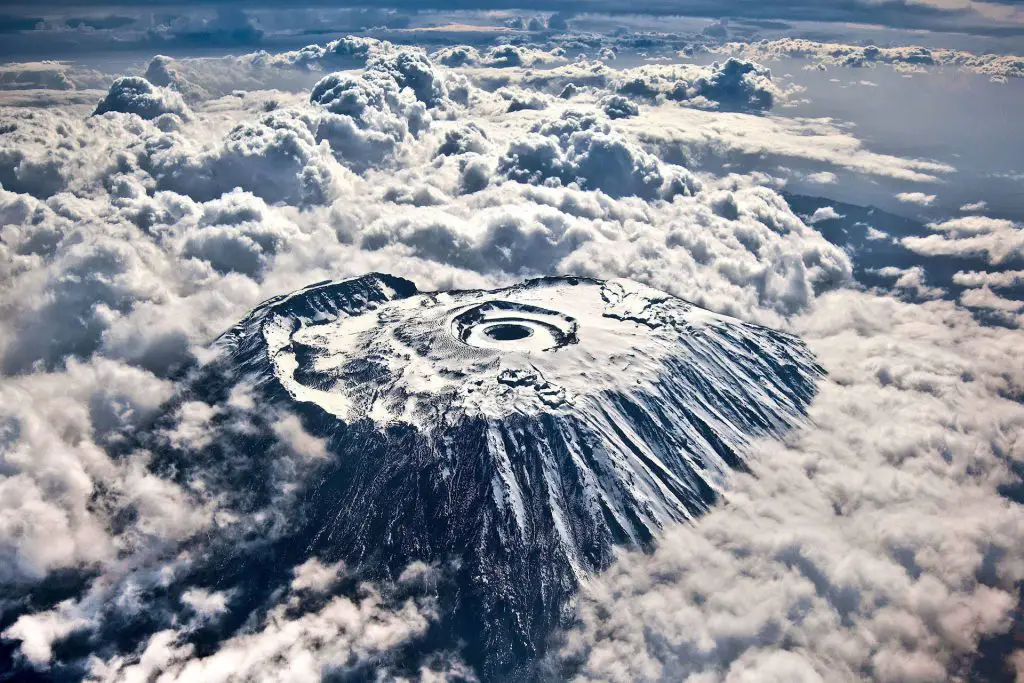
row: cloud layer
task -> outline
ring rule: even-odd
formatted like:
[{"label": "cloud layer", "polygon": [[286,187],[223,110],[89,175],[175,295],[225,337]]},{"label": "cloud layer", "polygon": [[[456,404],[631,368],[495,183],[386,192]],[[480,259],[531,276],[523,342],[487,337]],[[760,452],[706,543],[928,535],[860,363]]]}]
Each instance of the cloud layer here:
[{"label": "cloud layer", "polygon": [[[323,670],[388,671],[388,653],[427,639],[439,606],[408,587],[436,581],[436,568],[414,566],[392,584],[359,589],[345,568],[318,557],[295,564],[282,590],[257,608],[190,576],[206,538],[249,539],[288,532],[279,510],[325,453],[294,416],[265,414],[243,391],[213,403],[174,394],[178,379],[212,357],[207,344],[259,301],[319,280],[382,270],[408,276],[427,288],[492,286],[547,272],[633,278],[721,312],[795,331],[808,340],[830,374],[805,429],[755,452],[751,475],[737,478],[724,504],[692,527],[668,529],[653,555],[625,553],[611,571],[586,585],[576,620],[549,663],[561,673],[599,680],[939,680],[966,669],[982,638],[1007,631],[1024,571],[1024,517],[1009,498],[1024,444],[1019,287],[1020,227],[1011,221],[971,214],[933,224],[931,235],[900,237],[903,246],[919,255],[979,255],[999,269],[958,271],[961,298],[913,303],[906,291],[924,292],[925,272],[899,269],[892,292],[867,290],[853,282],[854,259],[796,214],[759,165],[795,164],[829,182],[840,172],[875,181],[929,184],[953,170],[944,164],[877,153],[832,120],[781,119],[769,112],[788,96],[762,65],[741,58],[707,66],[654,64],[615,70],[600,62],[568,62],[559,51],[508,45],[482,52],[467,46],[429,52],[364,38],[348,38],[295,51],[205,59],[153,58],[141,75],[97,78],[94,99],[50,108],[8,107],[0,117],[0,581],[26,599],[3,598],[3,634],[17,666],[119,681],[163,673],[171,680],[233,680],[223,672],[314,678]],[[210,446],[214,425],[242,439],[259,422],[273,425],[273,441],[262,446],[274,477],[268,498],[171,476],[132,437],[142,433],[184,453]],[[468,675],[448,653],[400,675],[426,680]],[[126,650],[103,636],[128,623],[142,641]],[[75,589],[57,598],[46,581],[72,575]],[[968,309],[997,310],[1001,326],[982,326]],[[231,506],[252,495],[252,512],[240,519]],[[823,210],[814,214],[825,225],[840,214]],[[921,206],[931,194],[903,195]]]},{"label": "cloud layer", "polygon": [[767,445],[753,467],[755,476],[738,478],[725,506],[689,528],[670,531],[654,555],[624,555],[617,567],[588,586],[576,628],[571,630],[562,653],[571,671],[588,680],[657,680],[944,681],[967,661],[982,637],[1006,630],[1024,565],[1018,540],[1024,521],[1016,504],[1000,498],[993,488],[1016,480],[1005,465],[1019,457],[1018,431],[1022,420],[1019,403],[1024,367],[1007,355],[1017,340],[1017,330],[979,329],[969,316],[948,303],[917,305],[839,291],[822,299],[822,308],[795,322],[834,377],[810,413],[816,425],[781,445]]}]

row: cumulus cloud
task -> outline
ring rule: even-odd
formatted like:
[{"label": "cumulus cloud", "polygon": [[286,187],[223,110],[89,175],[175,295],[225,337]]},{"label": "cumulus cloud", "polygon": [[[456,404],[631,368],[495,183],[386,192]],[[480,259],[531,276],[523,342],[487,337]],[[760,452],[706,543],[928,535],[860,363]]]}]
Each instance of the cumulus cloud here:
[{"label": "cumulus cloud", "polygon": [[506,111],[513,112],[528,110],[541,110],[547,108],[548,104],[548,98],[541,94],[534,92],[517,89],[504,88],[498,91],[498,94],[509,103]]},{"label": "cumulus cloud", "polygon": [[813,224],[827,220],[835,220],[843,218],[844,216],[840,214],[831,206],[825,206],[815,210],[813,214],[808,219],[808,223]]},{"label": "cumulus cloud", "polygon": [[752,59],[771,59],[781,57],[797,57],[815,60],[818,64],[852,67],[863,67],[875,64],[890,64],[896,66],[953,66],[999,78],[1024,78],[1024,58],[1010,54],[989,54],[977,55],[968,51],[946,48],[933,48],[918,46],[899,46],[883,47],[821,42],[800,38],[787,37],[781,39],[760,41],[749,43],[729,43],[719,48],[722,52],[743,55]]},{"label": "cumulus cloud", "polygon": [[981,211],[985,210],[987,207],[987,203],[984,201],[979,201],[964,204],[960,207],[960,211],[967,213]]},{"label": "cumulus cloud", "polygon": [[106,96],[97,106],[94,114],[99,115],[109,112],[118,112],[137,115],[145,119],[154,119],[163,114],[175,114],[182,117],[188,117],[188,110],[180,94],[172,90],[155,86],[144,78],[127,76],[119,78],[112,84]]},{"label": "cumulus cloud", "polygon": [[[554,95],[564,93],[570,84],[575,89],[586,87],[602,89],[626,98],[639,98],[654,102],[672,101],[699,108],[757,112],[769,110],[787,94],[773,83],[770,70],[754,62],[733,58],[706,66],[691,64],[652,64],[618,70],[610,68],[600,61],[592,62],[582,58],[573,63],[546,69],[528,70],[512,70],[499,67],[518,65],[523,57],[516,52],[506,60],[513,64],[478,59],[467,63],[476,64],[478,68],[466,71],[467,75],[482,86],[491,89],[503,85],[517,85],[541,90]],[[451,61],[450,53],[442,53],[441,59]]]},{"label": "cumulus cloud", "polygon": [[[172,483],[147,472],[145,453],[117,460],[104,448],[148,419],[171,394],[172,386],[144,371],[99,358],[87,364],[70,362],[62,372],[36,374],[18,379],[5,378],[0,392],[3,396],[1,421],[4,436],[0,445],[4,473],[0,487],[0,553],[4,558],[1,580],[8,584],[40,579],[52,571],[108,562],[132,543],[133,534],[180,538],[201,526],[206,511],[187,505],[187,495]],[[93,502],[100,486],[109,502],[136,510],[136,522],[119,538],[110,535],[105,509]]]},{"label": "cumulus cloud", "polygon": [[993,292],[989,286],[984,285],[976,289],[967,289],[960,295],[960,302],[965,306],[971,308],[980,308],[1009,313],[1014,313],[1024,309],[1024,302],[1003,297]]},{"label": "cumulus cloud", "polygon": [[928,225],[929,228],[942,234],[930,235],[922,237],[905,237],[900,241],[904,246],[914,252],[922,255],[975,256],[984,256],[991,264],[1000,264],[1007,261],[1020,260],[1024,255],[1024,229],[1012,221],[1005,219],[996,219],[983,216],[966,216]]},{"label": "cumulus cloud", "polygon": [[904,192],[896,194],[896,198],[899,202],[914,204],[921,206],[930,206],[936,200],[936,195],[932,194],[931,195],[920,192]]},{"label": "cumulus cloud", "polygon": [[808,174],[803,178],[808,182],[819,184],[834,184],[837,180],[837,175],[831,172],[824,171]]},{"label": "cumulus cloud", "polygon": [[318,592],[323,592],[330,588],[339,578],[339,572],[343,566],[341,562],[325,565],[321,561],[314,557],[293,569],[294,577],[290,587],[294,591],[308,590]]},{"label": "cumulus cloud", "polygon": [[633,195],[649,199],[659,197],[669,199],[678,194],[693,194],[699,187],[699,181],[683,168],[663,165],[654,157],[611,130],[609,125],[594,115],[574,110],[566,110],[559,119],[538,123],[530,133],[512,141],[508,149],[499,161],[498,172],[512,180],[535,184],[575,185],[585,189],[598,189],[614,197]]},{"label": "cumulus cloud", "polygon": [[476,124],[470,123],[445,131],[443,141],[436,150],[436,154],[445,156],[472,153],[482,154],[489,150],[489,145],[486,132]]},{"label": "cumulus cloud", "polygon": [[708,106],[726,110],[755,111],[771,109],[782,94],[772,81],[770,70],[754,62],[731,58],[722,63],[716,62],[707,67],[693,65],[647,66],[625,72],[618,80],[616,90],[622,94],[652,98],[661,97],[674,101],[695,103],[699,106]]},{"label": "cumulus cloud", "polygon": [[920,299],[936,299],[945,295],[945,290],[939,287],[932,287],[927,284],[927,278],[924,268],[920,266],[916,266],[909,268],[897,268],[892,266],[875,269],[870,269],[869,272],[887,278],[894,278],[892,285],[893,289],[907,293]]},{"label": "cumulus cloud", "polygon": [[204,261],[221,273],[238,272],[258,279],[270,259],[285,242],[300,238],[294,224],[278,219],[267,211],[267,205],[253,195],[237,190],[206,203],[194,226],[181,235],[181,255],[186,258],[196,258]]},{"label": "cumulus cloud", "polygon": [[317,83],[311,94],[311,101],[327,110],[315,127],[317,138],[328,142],[333,153],[358,170],[388,159],[410,132],[410,122],[416,130],[425,124],[425,107],[410,96],[403,97],[394,82],[389,79],[368,79],[339,73],[328,76]]},{"label": "cumulus cloud", "polygon": [[464,67],[468,66],[487,67],[500,69],[536,66],[561,63],[567,61],[564,56],[554,51],[545,51],[530,47],[511,44],[495,45],[482,53],[472,46],[461,45],[443,48],[432,54],[432,59],[448,67]]},{"label": "cumulus cloud", "polygon": [[58,606],[58,608],[42,614],[34,615],[30,618],[22,617],[2,634],[5,638],[19,640],[21,644],[20,653],[37,668],[46,668],[52,659],[54,643],[89,625],[88,621],[82,617],[69,615],[64,612],[71,603],[67,602]]},{"label": "cumulus cloud", "polygon": [[480,63],[481,57],[480,53],[475,47],[464,45],[443,48],[432,54],[431,58],[443,65],[449,67],[458,67],[470,65],[476,65]]},{"label": "cumulus cloud", "polygon": [[773,106],[777,92],[772,83],[770,70],[752,62],[731,58],[723,64],[712,64],[712,72],[709,76],[698,79],[693,87],[698,95],[717,102],[724,108],[751,109],[769,109]]},{"label": "cumulus cloud", "polygon": [[322,77],[310,90],[309,100],[316,108],[278,108],[255,119],[237,122],[218,143],[199,150],[177,130],[144,138],[141,162],[163,188],[206,200],[239,186],[271,202],[285,202],[299,205],[327,203],[336,196],[340,185],[346,182],[346,169],[358,172],[392,161],[405,142],[429,128],[432,110],[448,109],[466,96],[465,86],[457,77],[446,78],[418,51],[371,52],[367,69],[361,73],[339,72]]},{"label": "cumulus cloud", "polygon": [[989,272],[972,271],[968,272],[960,271],[954,274],[953,279],[955,283],[964,287],[973,288],[984,286],[996,288],[1009,288],[1024,285],[1024,270]]},{"label": "cumulus cloud", "polygon": [[154,56],[146,66],[144,77],[154,85],[171,89],[180,93],[188,101],[194,102],[243,91],[276,88],[292,90],[306,89],[326,72],[341,69],[362,68],[371,57],[389,53],[397,49],[390,43],[370,38],[347,36],[322,44],[312,44],[296,50],[278,53],[260,51],[236,56],[175,58],[163,55]]},{"label": "cumulus cloud", "polygon": [[0,67],[0,90],[32,90],[36,89],[57,90],[81,90],[105,88],[109,85],[111,79],[100,71],[81,67],[69,62],[49,60],[34,62],[8,63]]},{"label": "cumulus cloud", "polygon": [[613,119],[633,117],[639,115],[639,109],[636,104],[627,98],[619,95],[613,95],[602,99],[600,103],[601,108],[609,118]]},{"label": "cumulus cloud", "polygon": [[459,78],[439,72],[422,52],[405,50],[373,57],[364,72],[356,75],[341,71],[324,77],[312,89],[309,100],[324,109],[316,128],[317,139],[327,141],[336,159],[356,170],[364,170],[368,167],[391,159],[401,144],[410,136],[415,136],[428,128],[432,117],[428,110],[445,111],[468,98],[467,84]]},{"label": "cumulus cloud", "polygon": [[[371,671],[376,657],[424,635],[436,615],[436,607],[429,598],[398,600],[369,585],[362,585],[357,596],[334,596],[316,609],[304,609],[301,602],[288,602],[272,608],[254,631],[228,638],[211,654],[203,656],[190,644],[181,642],[182,634],[172,629],[160,631],[151,636],[140,654],[131,658],[117,657],[108,660],[92,659],[88,681],[115,683],[154,679],[179,682],[218,681],[223,682],[261,680],[320,681],[324,675],[339,672]],[[310,574],[309,568],[296,568],[297,577]],[[311,589],[310,584],[301,582],[293,590]]]},{"label": "cumulus cloud", "polygon": [[533,66],[553,62],[565,61],[564,57],[557,56],[550,53],[509,44],[493,47],[483,54],[476,63],[480,65],[500,68]]},{"label": "cumulus cloud", "polygon": [[182,594],[181,601],[186,605],[201,619],[212,619],[225,612],[230,596],[222,592],[212,592],[204,589],[194,588],[186,591]]}]

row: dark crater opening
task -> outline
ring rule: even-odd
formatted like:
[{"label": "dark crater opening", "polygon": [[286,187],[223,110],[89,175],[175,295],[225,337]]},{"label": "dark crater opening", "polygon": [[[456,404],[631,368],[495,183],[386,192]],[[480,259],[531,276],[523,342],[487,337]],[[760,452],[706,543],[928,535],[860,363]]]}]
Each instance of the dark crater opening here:
[{"label": "dark crater opening", "polygon": [[542,350],[550,350],[577,343],[576,333],[578,325],[574,319],[564,314],[527,304],[498,300],[493,300],[474,306],[456,315],[452,323],[452,334],[462,342],[476,346],[470,339],[475,332],[481,336],[496,341],[517,341],[531,336],[539,329],[543,329],[550,333],[554,342],[549,348]]},{"label": "dark crater opening", "polygon": [[523,339],[533,334],[532,330],[525,326],[513,323],[499,324],[493,325],[484,330],[485,335],[495,340],[502,341],[509,341]]}]

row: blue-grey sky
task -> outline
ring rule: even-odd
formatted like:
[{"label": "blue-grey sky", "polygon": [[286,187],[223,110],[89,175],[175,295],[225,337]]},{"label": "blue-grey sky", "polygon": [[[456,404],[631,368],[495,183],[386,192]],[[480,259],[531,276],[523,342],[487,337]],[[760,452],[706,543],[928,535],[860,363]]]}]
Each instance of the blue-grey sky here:
[{"label": "blue-grey sky", "polygon": [[[991,35],[1020,35],[1023,19],[1019,11],[1021,0],[970,1],[951,3],[940,0],[827,0],[823,2],[800,0],[790,2],[751,0],[643,0],[628,3],[606,0],[401,0],[385,6],[407,11],[431,10],[436,11],[517,9],[534,12],[554,12],[704,16],[713,18],[732,17],[809,21],[837,21],[950,31],[981,32]],[[184,13],[214,7],[282,8],[281,3],[262,0],[240,3],[233,0],[202,0],[198,2],[142,2],[138,0],[112,0],[99,3],[75,0],[36,2],[25,0],[9,0],[4,6],[10,15],[6,25],[21,25],[25,17],[43,17],[60,12],[84,12],[115,15],[126,10]],[[309,0],[299,5],[338,8],[339,3],[317,0]],[[339,7],[365,7],[377,9],[386,5],[377,4],[345,3]]]}]

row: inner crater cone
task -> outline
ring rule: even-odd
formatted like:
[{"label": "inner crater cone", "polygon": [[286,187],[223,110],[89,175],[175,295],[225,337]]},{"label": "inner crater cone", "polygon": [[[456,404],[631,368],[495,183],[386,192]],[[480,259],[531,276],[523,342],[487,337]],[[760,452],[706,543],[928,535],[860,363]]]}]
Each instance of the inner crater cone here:
[{"label": "inner crater cone", "polygon": [[551,351],[577,342],[578,322],[570,315],[520,301],[514,301],[497,299],[465,308],[457,307],[451,325],[452,334],[467,345],[494,351],[517,351],[523,353],[531,353]]},{"label": "inner crater cone", "polygon": [[[582,579],[612,563],[615,546],[648,547],[666,526],[693,520],[714,502],[754,438],[777,435],[801,423],[823,373],[802,341],[790,335],[720,315],[634,282],[567,277],[541,278],[498,290],[420,292],[410,280],[373,273],[349,280],[323,282],[265,302],[219,340],[222,375],[208,383],[222,393],[241,383],[260,394],[253,405],[298,414],[306,431],[326,444],[328,456],[310,471],[308,486],[293,495],[295,509],[283,511],[296,564],[311,554],[373,577],[395,577],[413,561],[449,567],[452,584],[439,598],[455,606],[442,624],[454,642],[467,642],[466,657],[490,678],[518,675],[515,668],[540,654]],[[223,439],[203,470],[189,471],[192,461],[175,463],[176,471],[224,494],[225,499],[249,500],[219,482],[232,481],[239,461],[264,462],[248,452],[233,454],[241,436]],[[252,452],[264,452],[266,441],[255,441]]]},{"label": "inner crater cone", "polygon": [[488,326],[484,331],[487,336],[498,341],[512,341],[526,338],[533,334],[532,330],[525,326],[513,323],[506,323]]}]

